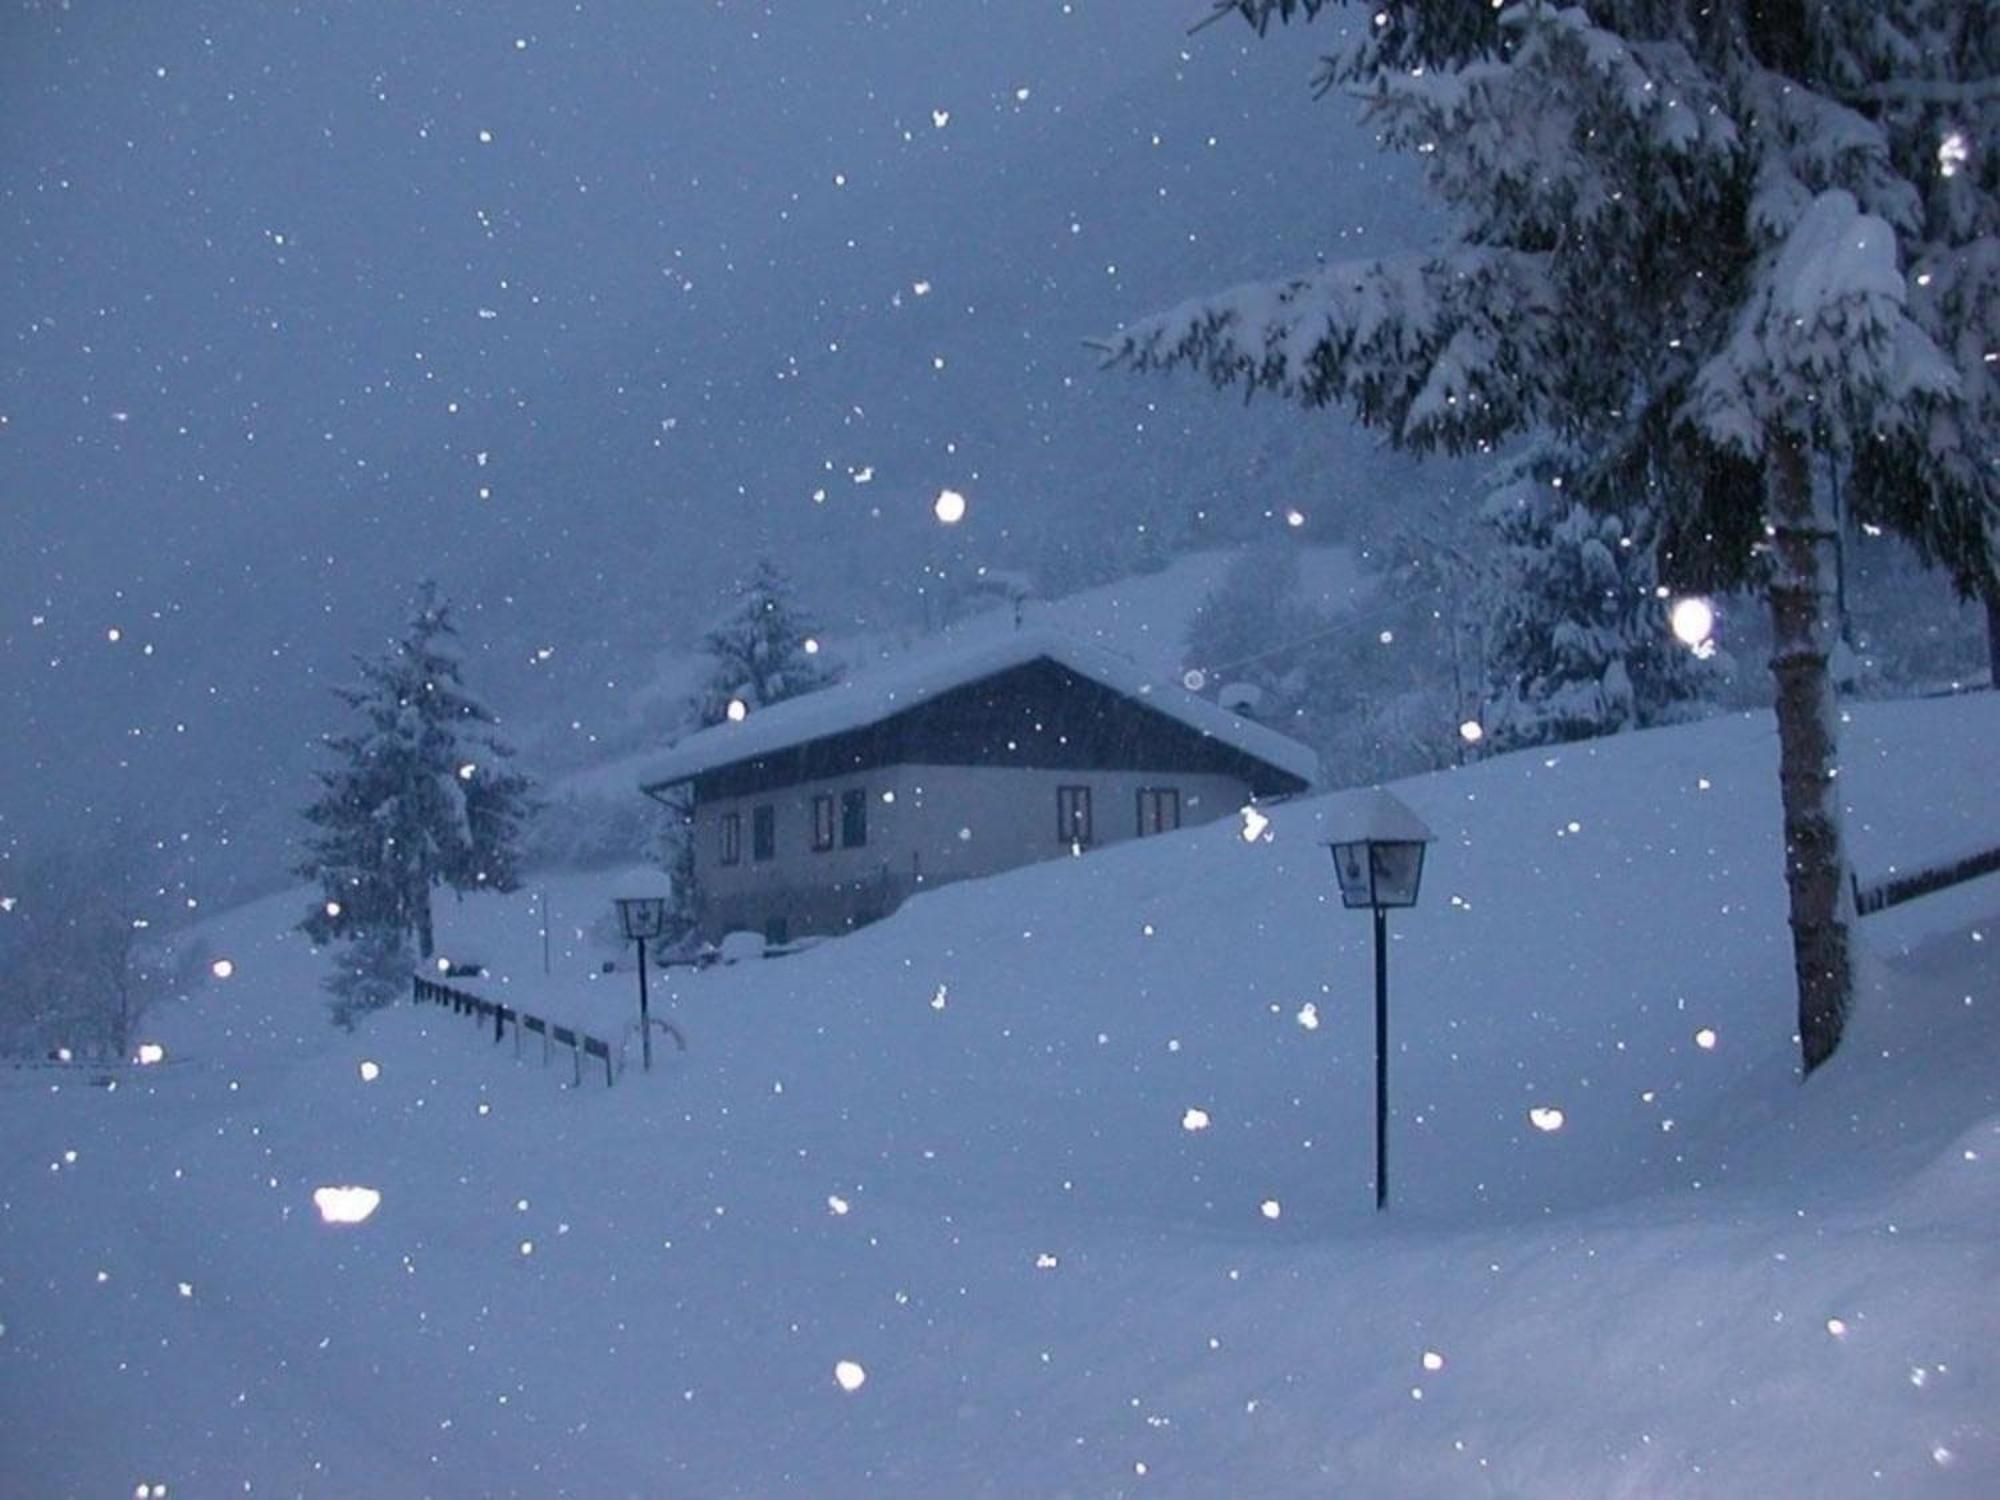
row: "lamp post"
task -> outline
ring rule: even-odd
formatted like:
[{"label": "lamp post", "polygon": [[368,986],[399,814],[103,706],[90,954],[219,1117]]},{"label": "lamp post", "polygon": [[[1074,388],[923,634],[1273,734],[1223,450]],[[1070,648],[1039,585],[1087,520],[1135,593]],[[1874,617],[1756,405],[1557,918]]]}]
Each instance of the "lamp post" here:
[{"label": "lamp post", "polygon": [[650,1072],[652,1057],[647,970],[646,943],[661,936],[665,931],[668,899],[665,895],[636,895],[614,898],[623,936],[638,946],[639,1007],[642,1036],[642,1056],[644,1069]]},{"label": "lamp post", "polygon": [[1326,815],[1325,828],[1345,908],[1367,908],[1373,912],[1375,972],[1376,1151],[1375,1178],[1377,1211],[1387,1203],[1387,959],[1386,922],[1388,909],[1416,905],[1426,845],[1434,836],[1411,809],[1387,791],[1377,788],[1337,797]]}]

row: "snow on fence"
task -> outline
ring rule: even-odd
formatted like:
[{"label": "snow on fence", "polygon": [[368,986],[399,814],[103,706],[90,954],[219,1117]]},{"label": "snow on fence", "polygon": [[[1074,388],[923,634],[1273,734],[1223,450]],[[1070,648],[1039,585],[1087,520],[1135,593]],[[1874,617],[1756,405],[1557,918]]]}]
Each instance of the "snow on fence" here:
[{"label": "snow on fence", "polygon": [[1993,847],[1955,859],[1890,877],[1864,887],[1855,878],[1853,891],[1858,915],[1867,915],[2000,870],[2000,847]]},{"label": "snow on fence", "polygon": [[422,974],[413,976],[413,998],[416,1002],[437,1004],[474,1018],[482,1024],[491,1023],[494,1044],[504,1041],[509,1024],[513,1027],[516,1058],[520,1057],[524,1032],[541,1036],[544,1065],[550,1062],[554,1048],[561,1045],[571,1049],[574,1085],[581,1086],[585,1056],[602,1059],[607,1087],[616,1082],[612,1051],[605,1040],[425,978]]}]

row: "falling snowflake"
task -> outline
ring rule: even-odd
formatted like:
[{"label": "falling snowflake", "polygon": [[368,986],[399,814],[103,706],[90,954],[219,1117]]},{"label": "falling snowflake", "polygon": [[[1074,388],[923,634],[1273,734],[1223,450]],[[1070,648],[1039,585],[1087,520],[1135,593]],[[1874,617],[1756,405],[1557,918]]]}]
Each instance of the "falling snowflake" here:
[{"label": "falling snowflake", "polygon": [[380,1205],[381,1193],[369,1186],[325,1186],[314,1190],[313,1199],[323,1221],[330,1224],[358,1224],[369,1219]]},{"label": "falling snowflake", "polygon": [[1970,158],[1970,147],[1962,131],[1953,130],[1944,135],[1939,144],[1937,155],[1940,175],[1947,178],[1955,176],[1963,169]]},{"label": "falling snowflake", "polygon": [[868,1378],[866,1370],[859,1362],[843,1359],[836,1363],[834,1369],[834,1378],[842,1390],[851,1394],[860,1390]]},{"label": "falling snowflake", "polygon": [[1320,1021],[1316,1003],[1308,1002],[1301,1006],[1295,1018],[1298,1025],[1303,1029],[1310,1031],[1318,1029]]},{"label": "falling snowflake", "polygon": [[1529,1109],[1528,1116],[1531,1123],[1536,1129],[1549,1134],[1559,1130],[1565,1125],[1565,1113],[1559,1108],[1544,1106],[1536,1106]]},{"label": "falling snowflake", "polygon": [[1275,1199],[1266,1199],[1260,1206],[1260,1212],[1265,1219],[1275,1221],[1281,1217],[1282,1209],[1280,1202]]},{"label": "falling snowflake", "polygon": [[933,512],[939,522],[946,525],[954,525],[963,520],[967,510],[966,498],[957,491],[947,488],[940,490],[933,504]]},{"label": "falling snowflake", "polygon": [[1264,837],[1270,826],[1270,819],[1253,806],[1245,806],[1241,811],[1242,823],[1241,836],[1246,843],[1253,843]]},{"label": "falling snowflake", "polygon": [[1184,1130],[1190,1132],[1197,1132],[1209,1128],[1211,1122],[1209,1114],[1203,1108],[1191,1107],[1185,1111],[1181,1122]]},{"label": "falling snowflake", "polygon": [[214,961],[211,966],[211,972],[217,979],[228,979],[234,974],[234,965],[232,961],[226,958],[221,958]]}]

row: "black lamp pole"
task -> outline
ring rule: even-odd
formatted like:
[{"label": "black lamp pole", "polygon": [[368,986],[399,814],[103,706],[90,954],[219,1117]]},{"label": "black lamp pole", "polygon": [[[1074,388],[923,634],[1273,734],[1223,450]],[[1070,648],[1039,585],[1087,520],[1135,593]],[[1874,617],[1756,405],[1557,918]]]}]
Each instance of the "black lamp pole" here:
[{"label": "black lamp pole", "polygon": [[642,1034],[642,1056],[644,1069],[650,1071],[652,1060],[652,1047],[650,1026],[647,963],[647,941],[643,936],[636,940],[638,955],[639,1005]]},{"label": "black lamp pole", "polygon": [[1373,908],[1375,957],[1375,1071],[1376,1093],[1375,1128],[1375,1198],[1378,1211],[1386,1207],[1388,1191],[1387,1163],[1388,1079],[1387,1029],[1388,1023],[1388,979],[1386,931],[1387,915],[1385,907],[1378,906]]}]

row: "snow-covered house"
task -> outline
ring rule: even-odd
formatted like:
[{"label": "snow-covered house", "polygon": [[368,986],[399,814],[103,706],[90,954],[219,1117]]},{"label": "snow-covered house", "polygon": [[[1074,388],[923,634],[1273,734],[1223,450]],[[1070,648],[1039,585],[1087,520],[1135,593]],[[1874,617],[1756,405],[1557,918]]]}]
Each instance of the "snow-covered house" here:
[{"label": "snow-covered house", "polygon": [[1129,661],[1043,627],[943,641],[836,685],[695,733],[639,767],[641,789],[655,797],[692,786],[699,935],[711,940],[731,930],[756,929],[772,941],[837,932],[886,915],[915,890],[1231,815],[1248,802],[1299,792],[1318,774],[1310,749],[1148,674]]}]

